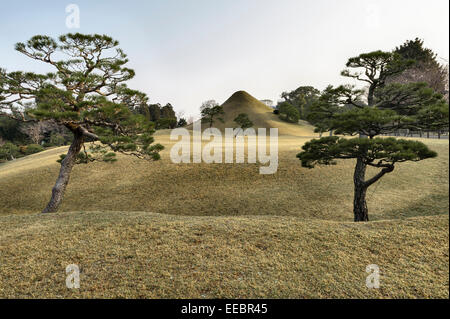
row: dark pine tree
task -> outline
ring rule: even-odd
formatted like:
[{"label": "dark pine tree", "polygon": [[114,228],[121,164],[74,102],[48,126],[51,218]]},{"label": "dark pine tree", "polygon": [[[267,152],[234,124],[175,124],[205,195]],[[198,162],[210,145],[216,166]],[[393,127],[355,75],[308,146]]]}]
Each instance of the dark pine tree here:
[{"label": "dark pine tree", "polygon": [[301,86],[296,89],[290,92],[284,92],[280,95],[285,101],[294,106],[298,109],[299,113],[300,119],[307,119],[309,111],[311,106],[319,97],[320,91],[311,86]]},{"label": "dark pine tree", "polygon": [[[405,84],[393,83],[387,84],[386,80],[391,76],[399,74],[414,62],[395,53],[377,51],[350,58],[342,75],[368,83],[368,90],[358,90],[351,86],[328,87],[314,106],[312,111],[318,127],[317,131],[333,131],[338,135],[359,136],[351,139],[334,136],[315,139],[305,144],[297,157],[302,161],[302,166],[311,168],[318,164],[330,165],[336,163],[335,159],[356,159],[354,174],[354,221],[369,221],[366,199],[367,189],[386,174],[393,171],[396,164],[408,161],[418,161],[438,156],[424,144],[418,141],[376,137],[383,134],[389,134],[400,129],[426,129],[439,126],[448,126],[448,105],[441,94],[436,93],[424,83],[411,83]],[[371,178],[366,178],[367,166],[379,168],[379,172]]]},{"label": "dark pine tree", "polygon": [[[153,144],[153,124],[144,117],[131,111],[148,102],[145,94],[128,88],[125,83],[134,77],[134,71],[124,66],[129,60],[118,46],[118,42],[107,35],[85,35],[77,33],[60,36],[57,41],[47,36],[34,36],[28,42],[16,44],[16,50],[30,58],[53,67],[54,71],[46,74],[39,74],[28,72],[8,72],[1,70],[0,78],[0,116],[12,118],[18,121],[52,121],[67,128],[73,135],[73,141],[67,153],[61,161],[60,172],[52,191],[51,198],[43,213],[56,212],[61,204],[74,164],[85,163],[96,160],[114,162],[116,152],[151,160],[159,160],[159,152],[163,147],[158,144]],[[92,142],[90,152],[85,151],[85,142]]]},{"label": "dark pine tree", "polygon": [[234,121],[242,131],[246,130],[246,129],[251,127],[254,125],[252,121],[249,119],[248,114],[244,113],[240,113],[234,120]]},{"label": "dark pine tree", "polygon": [[208,123],[209,127],[211,128],[214,123],[216,119],[222,122],[224,122],[223,118],[219,116],[224,114],[224,112],[223,107],[213,100],[209,100],[204,102],[200,108],[201,116],[201,122],[204,123]]}]

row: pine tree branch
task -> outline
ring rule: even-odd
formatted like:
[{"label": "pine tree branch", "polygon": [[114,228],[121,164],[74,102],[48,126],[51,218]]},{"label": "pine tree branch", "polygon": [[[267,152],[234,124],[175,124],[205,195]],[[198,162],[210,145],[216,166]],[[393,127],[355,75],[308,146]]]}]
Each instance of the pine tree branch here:
[{"label": "pine tree branch", "polygon": [[83,126],[79,126],[78,129],[83,135],[84,136],[88,137],[94,140],[98,140],[100,138],[95,134],[90,132],[85,128]]},{"label": "pine tree branch", "polygon": [[380,172],[370,179],[364,182],[364,187],[368,187],[376,182],[382,177],[386,174],[392,172],[394,169],[394,165],[392,164],[382,169]]}]

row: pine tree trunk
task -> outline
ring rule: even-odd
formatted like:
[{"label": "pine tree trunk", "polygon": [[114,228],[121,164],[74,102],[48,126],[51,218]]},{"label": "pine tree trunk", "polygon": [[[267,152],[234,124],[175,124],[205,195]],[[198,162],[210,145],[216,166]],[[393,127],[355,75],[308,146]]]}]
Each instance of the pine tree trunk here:
[{"label": "pine tree trunk", "polygon": [[76,160],[77,156],[81,149],[83,142],[83,135],[78,132],[74,132],[74,139],[71,145],[65,158],[62,160],[59,175],[54,186],[52,190],[52,195],[50,200],[46,207],[41,213],[52,213],[57,211],[63,199],[65,191],[69,181],[71,172]]},{"label": "pine tree trunk", "polygon": [[376,86],[372,84],[373,85],[370,85],[368,93],[368,104],[369,106],[373,106],[374,102],[374,96],[375,88]]},{"label": "pine tree trunk", "polygon": [[369,221],[368,214],[368,210],[366,200],[366,194],[367,188],[364,183],[365,180],[366,166],[360,158],[358,158],[355,168],[354,175],[354,221],[356,222],[365,221]]}]

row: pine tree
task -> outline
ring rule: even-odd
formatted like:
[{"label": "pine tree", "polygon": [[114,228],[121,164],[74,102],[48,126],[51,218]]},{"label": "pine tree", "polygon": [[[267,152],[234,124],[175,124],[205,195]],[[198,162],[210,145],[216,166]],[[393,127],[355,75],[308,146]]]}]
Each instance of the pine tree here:
[{"label": "pine tree", "polygon": [[[28,72],[7,72],[1,69],[0,80],[0,116],[12,118],[18,121],[28,122],[53,121],[67,128],[73,135],[73,141],[67,153],[61,160],[60,172],[52,191],[51,198],[43,213],[57,212],[63,198],[73,166],[77,163],[86,163],[97,160],[113,162],[117,152],[144,159],[155,160],[159,159],[159,152],[163,147],[158,144],[153,144],[153,124],[140,115],[132,112],[137,106],[147,103],[147,98],[145,94],[127,87],[125,83],[136,75],[134,71],[124,66],[128,61],[126,55],[118,46],[119,42],[106,35],[85,35],[77,33],[62,35],[56,40],[47,36],[35,36],[25,43],[19,43],[15,46],[17,51],[32,59],[51,66],[54,71],[46,74],[40,74]],[[92,142],[89,153],[85,148],[86,142]]]},{"label": "pine tree", "polygon": [[[336,159],[357,159],[354,171],[354,221],[369,221],[366,199],[367,189],[386,174],[393,171],[396,164],[408,161],[418,161],[437,156],[435,152],[419,141],[377,137],[377,136],[394,132],[400,129],[426,129],[439,126],[448,126],[448,105],[440,94],[436,93],[425,83],[412,83],[404,84],[394,83],[386,84],[387,79],[400,73],[411,65],[414,61],[406,59],[395,53],[376,51],[348,59],[347,69],[342,72],[343,76],[350,77],[368,84],[368,90],[361,90],[349,85],[343,85],[335,88],[331,86],[327,88],[313,107],[312,115],[317,123],[317,131],[334,131],[337,135],[360,136],[355,138],[346,138],[334,136],[311,140],[302,147],[303,151],[297,155],[304,167],[312,168],[317,164],[330,165],[336,163]],[[366,178],[366,166],[380,168],[379,172],[371,178]]]},{"label": "pine tree", "polygon": [[177,123],[177,127],[184,127],[188,125],[188,124],[185,118],[180,118]]},{"label": "pine tree", "polygon": [[294,123],[298,123],[298,122],[300,118],[300,114],[297,108],[289,103],[287,102],[283,102],[278,105],[278,109],[280,118],[288,122]]},{"label": "pine tree", "polygon": [[416,62],[406,70],[397,76],[390,78],[388,82],[406,83],[425,82],[437,92],[445,95],[448,102],[448,71],[447,67],[439,62],[437,54],[430,49],[424,46],[424,41],[418,38],[413,40],[409,40],[400,46],[396,48],[394,52],[407,59],[412,59]]},{"label": "pine tree", "polygon": [[248,114],[244,113],[240,113],[234,120],[235,124],[236,122],[238,126],[243,131],[248,128],[252,127],[254,125],[252,121],[249,119]]},{"label": "pine tree", "polygon": [[201,122],[204,123],[208,123],[210,128],[211,128],[214,123],[216,119],[222,122],[224,122],[223,118],[218,116],[225,114],[222,106],[218,104],[215,100],[209,100],[204,102],[200,108],[201,114]]},{"label": "pine tree", "polygon": [[296,89],[290,92],[284,92],[280,95],[285,101],[294,106],[298,109],[300,119],[307,119],[310,107],[317,99],[320,93],[320,91],[311,86],[301,86]]}]

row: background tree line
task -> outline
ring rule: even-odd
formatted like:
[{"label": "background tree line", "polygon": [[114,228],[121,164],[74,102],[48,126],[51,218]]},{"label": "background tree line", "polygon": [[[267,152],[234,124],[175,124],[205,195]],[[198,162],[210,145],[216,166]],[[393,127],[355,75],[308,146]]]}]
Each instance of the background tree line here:
[{"label": "background tree line", "polygon": [[[416,38],[417,39],[407,41],[403,44],[393,50],[392,54],[397,54],[404,59],[415,61],[406,67],[404,71],[398,74],[394,74],[387,78],[383,85],[388,85],[393,83],[404,84],[421,82],[425,83],[437,93],[441,94],[448,103],[449,99],[449,91],[448,82],[449,70],[448,65],[441,64],[436,54],[430,49],[425,47],[423,40]],[[322,91],[310,86],[301,86],[294,90],[289,92],[283,92],[281,95],[282,100],[278,102],[275,108],[274,113],[279,115],[281,119],[289,122],[296,123],[300,120],[305,120],[316,126],[320,126],[323,121],[319,121],[317,113],[313,110],[319,108],[320,98],[329,93],[329,87]],[[436,128],[431,127],[427,130],[406,128],[397,130],[391,133],[396,136],[408,136],[429,137],[433,135],[439,138],[443,132],[448,132],[448,127],[444,128],[440,127]],[[364,90],[368,91],[371,87],[367,84]],[[353,106],[349,103],[343,107],[351,108]],[[324,132],[322,129],[318,132]],[[363,103],[368,101],[360,101]]]},{"label": "background tree line", "polygon": [[[70,145],[73,139],[73,135],[65,126],[59,125],[53,120],[34,122],[22,122],[12,118],[6,117],[0,117],[0,161],[6,161],[11,160],[42,151],[48,147],[54,147],[66,145]],[[159,103],[153,104],[146,104],[144,103],[132,109],[135,114],[143,115],[149,122],[154,123],[155,129],[170,129],[187,125],[186,119],[181,115],[177,117],[173,107],[169,102],[163,106]]]},{"label": "background tree line", "polygon": [[169,103],[163,106],[159,103],[155,104],[143,104],[138,106],[133,110],[138,114],[142,115],[149,121],[155,123],[155,129],[172,129],[178,126],[185,126],[187,121],[183,118],[178,119],[174,110],[173,106]]},{"label": "background tree line", "polygon": [[[353,179],[354,185],[354,199],[353,203],[354,221],[368,221],[369,217],[366,197],[368,188],[376,183],[385,175],[393,172],[398,164],[411,161],[416,162],[435,157],[437,153],[430,149],[423,143],[416,140],[379,137],[383,135],[390,135],[401,130],[422,130],[426,131],[448,129],[449,123],[449,113],[448,94],[446,99],[444,90],[439,91],[441,81],[437,81],[434,85],[411,76],[427,66],[421,60],[417,61],[414,57],[428,56],[431,62],[435,56],[427,49],[423,49],[421,41],[410,41],[390,53],[379,50],[349,58],[341,76],[367,84],[362,89],[350,84],[345,84],[335,87],[331,85],[327,87],[318,99],[311,107],[310,116],[314,121],[317,132],[334,132],[351,138],[335,136],[323,137],[309,141],[302,146],[302,150],[297,156],[304,167],[313,168],[317,165],[335,165],[339,159],[355,159]],[[368,167],[377,168],[376,173],[368,177]],[[438,64],[432,63],[430,67],[438,68]],[[404,80],[396,83],[396,79]]]},{"label": "background tree line", "polygon": [[72,140],[72,136],[68,130],[52,121],[47,121],[31,123],[23,123],[7,117],[0,117],[0,162],[11,160],[42,151],[48,147],[56,147],[70,144]]}]

